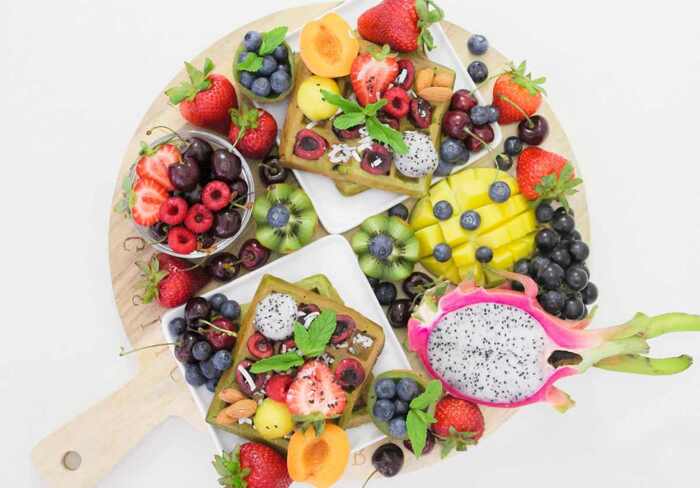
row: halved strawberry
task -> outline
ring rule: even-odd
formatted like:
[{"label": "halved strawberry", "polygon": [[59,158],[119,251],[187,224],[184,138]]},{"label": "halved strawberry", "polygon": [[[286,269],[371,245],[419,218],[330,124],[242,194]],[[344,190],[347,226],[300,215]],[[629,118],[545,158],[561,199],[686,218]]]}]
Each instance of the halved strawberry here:
[{"label": "halved strawberry", "polygon": [[155,180],[148,178],[142,178],[137,180],[132,189],[130,199],[130,207],[133,220],[139,225],[146,226],[150,226],[158,222],[159,217],[160,207],[168,197],[168,193],[166,189]]},{"label": "halved strawberry", "polygon": [[363,106],[376,102],[380,99],[385,91],[396,78],[399,72],[399,66],[396,56],[391,56],[389,46],[385,46],[381,51],[373,53],[364,53],[358,56],[353,62],[351,69],[351,80],[353,89],[359,103]]},{"label": "halved strawberry", "polygon": [[173,164],[181,160],[181,153],[173,144],[163,144],[153,149],[142,141],[140,153],[141,157],[136,164],[136,173],[142,178],[149,178],[157,182],[167,190],[173,190],[174,188],[168,176],[168,167]]},{"label": "halved strawberry", "polygon": [[324,363],[318,360],[313,360],[306,363],[298,372],[287,393],[286,402],[292,415],[304,416],[319,413],[327,418],[342,414],[347,401],[345,392],[335,380],[334,375]]}]

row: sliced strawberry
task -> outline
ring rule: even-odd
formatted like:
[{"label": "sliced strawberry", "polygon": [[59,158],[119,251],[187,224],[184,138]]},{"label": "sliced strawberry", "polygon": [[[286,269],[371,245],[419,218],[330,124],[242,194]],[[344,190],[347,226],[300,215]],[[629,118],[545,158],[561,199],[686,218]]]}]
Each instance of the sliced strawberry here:
[{"label": "sliced strawberry", "polygon": [[139,225],[146,226],[150,226],[158,222],[160,209],[161,205],[165,202],[168,197],[168,193],[164,187],[152,179],[148,178],[140,178],[135,184],[132,189],[131,205],[130,206],[133,220]]},{"label": "sliced strawberry", "polygon": [[271,377],[265,388],[267,396],[276,401],[285,402],[288,391],[294,379],[291,375],[285,374],[276,374]]},{"label": "sliced strawberry", "polygon": [[178,162],[182,160],[182,155],[178,148],[171,144],[162,144],[156,152],[156,157],[167,167]]},{"label": "sliced strawberry", "polygon": [[374,54],[367,53],[363,53],[354,60],[351,69],[351,80],[353,89],[359,103],[363,106],[376,102],[380,99],[385,91],[396,78],[399,73],[399,65],[396,57],[390,55],[387,45],[383,50]]},{"label": "sliced strawberry", "polygon": [[306,363],[298,372],[287,393],[286,402],[292,414],[302,416],[319,413],[327,418],[342,414],[347,401],[346,394],[335,380],[334,375],[326,365],[320,361],[314,360]]},{"label": "sliced strawberry", "polygon": [[140,152],[141,156],[136,165],[136,173],[142,178],[149,178],[157,182],[168,191],[175,189],[170,180],[168,174],[168,167],[181,159],[180,151],[173,144],[163,144],[154,149],[143,143]]}]

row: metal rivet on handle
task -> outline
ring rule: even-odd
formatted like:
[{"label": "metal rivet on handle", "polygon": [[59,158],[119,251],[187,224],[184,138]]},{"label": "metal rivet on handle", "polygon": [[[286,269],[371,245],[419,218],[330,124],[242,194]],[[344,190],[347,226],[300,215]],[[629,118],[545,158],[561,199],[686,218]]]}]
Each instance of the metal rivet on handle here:
[{"label": "metal rivet on handle", "polygon": [[82,459],[79,453],[75,451],[67,451],[64,455],[62,459],[62,463],[64,467],[68,470],[72,471],[76,471],[81,467]]}]

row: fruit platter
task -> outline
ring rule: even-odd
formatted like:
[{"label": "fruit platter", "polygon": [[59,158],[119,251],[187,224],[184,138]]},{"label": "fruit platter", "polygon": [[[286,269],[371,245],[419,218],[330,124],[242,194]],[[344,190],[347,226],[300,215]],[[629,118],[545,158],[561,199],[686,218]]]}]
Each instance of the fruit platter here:
[{"label": "fruit platter", "polygon": [[134,381],[39,444],[33,458],[47,480],[57,486],[93,486],[148,432],[170,416],[181,416],[213,438],[212,467],[223,487],[285,488],[297,482],[321,488],[372,483],[372,478],[400,476],[452,456],[466,456],[511,417],[544,402],[563,414],[575,403],[557,382],[593,369],[645,375],[679,374],[692,365],[691,356],[649,357],[654,338],[668,333],[700,331],[700,317],[683,313],[633,314],[617,326],[593,325],[599,294],[589,262],[593,252],[582,169],[546,98],[546,78],[532,73],[525,61],[509,60],[489,45],[488,39],[450,23],[434,0],[352,0],[339,4],[315,4],[280,12],[231,33],[189,63],[164,89],[144,118],[124,156],[110,224],[110,258],[115,299],[130,345],[122,348],[119,356],[139,358],[139,371]]}]

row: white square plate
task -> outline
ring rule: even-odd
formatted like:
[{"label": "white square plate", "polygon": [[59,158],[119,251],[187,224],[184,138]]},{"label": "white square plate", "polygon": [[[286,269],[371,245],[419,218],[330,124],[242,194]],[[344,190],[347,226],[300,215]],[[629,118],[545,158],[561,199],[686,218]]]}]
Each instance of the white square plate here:
[{"label": "white square plate", "polygon": [[[312,201],[323,227],[331,234],[342,233],[357,226],[367,218],[382,212],[405,200],[409,196],[373,189],[349,197],[341,195],[331,178],[298,170],[294,170],[297,179]],[[430,29],[437,47],[429,53],[429,59],[456,71],[455,89],[464,89],[472,90],[477,88],[465,69],[440,24],[434,24]],[[377,0],[349,0],[328,12],[335,12],[342,17],[354,28],[360,15],[377,4]],[[261,105],[274,116],[280,128],[284,125],[288,101],[275,104]],[[487,153],[486,148],[471,155],[468,162],[454,169],[453,173],[477,161]],[[297,53],[299,49],[300,30],[288,34],[287,41]],[[492,124],[494,139],[491,145],[496,146],[500,143],[502,136],[499,124]],[[481,94],[477,91],[475,95],[480,105],[486,103]],[[442,178],[434,178],[433,183],[438,181]]]},{"label": "white square plate", "polygon": [[[270,274],[291,282],[295,282],[312,275],[323,274],[329,279],[340,295],[344,303],[383,327],[385,334],[385,344],[372,372],[376,375],[386,370],[399,369],[410,369],[410,365],[402,347],[387,321],[384,311],[377,301],[373,291],[357,263],[357,259],[348,242],[342,236],[332,235],[318,240],[289,255],[276,260],[263,267],[207,293],[202,296],[208,297],[216,293],[222,293],[240,303],[248,303],[253,297],[263,275]],[[348,430],[352,451],[359,450],[380,440],[385,436],[371,423]],[[234,435],[207,425],[219,453],[223,449],[229,450],[244,440]],[[204,419],[213,396],[204,386],[195,388],[188,386]],[[168,323],[174,318],[184,315],[184,305],[169,311],[163,316],[161,324],[164,335],[170,342],[174,340],[168,329]],[[184,377],[184,367],[179,363],[179,369]]]}]

